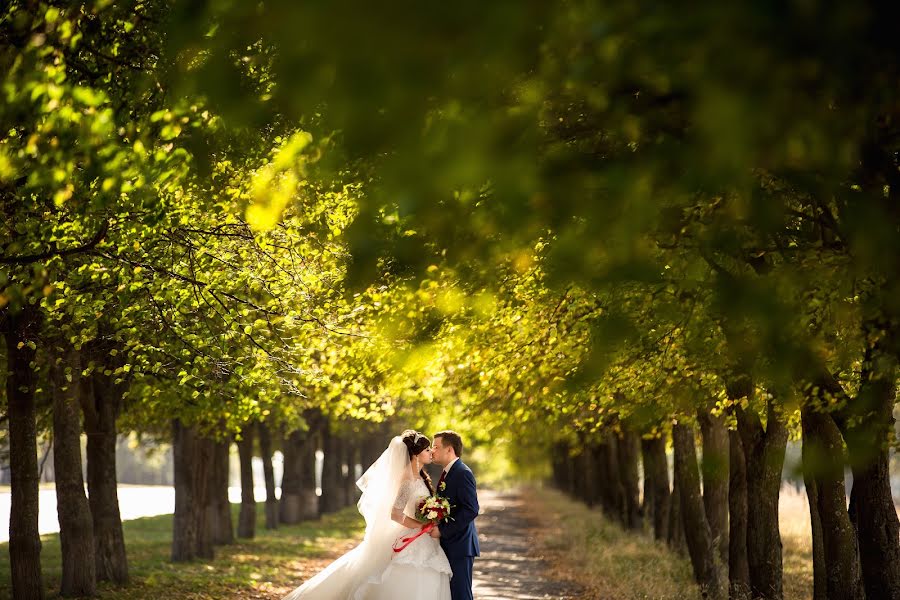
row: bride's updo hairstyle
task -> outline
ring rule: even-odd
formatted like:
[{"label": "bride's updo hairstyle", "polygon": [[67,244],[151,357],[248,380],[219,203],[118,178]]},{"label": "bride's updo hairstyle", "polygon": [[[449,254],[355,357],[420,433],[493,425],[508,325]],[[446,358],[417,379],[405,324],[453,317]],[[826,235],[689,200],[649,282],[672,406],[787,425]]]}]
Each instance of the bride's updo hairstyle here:
[{"label": "bride's updo hairstyle", "polygon": [[[407,447],[408,453],[410,460],[415,456],[428,449],[431,445],[431,441],[424,435],[414,430],[405,430],[400,436],[402,440]],[[418,471],[430,492],[433,496],[434,490],[432,480],[423,467]]]}]

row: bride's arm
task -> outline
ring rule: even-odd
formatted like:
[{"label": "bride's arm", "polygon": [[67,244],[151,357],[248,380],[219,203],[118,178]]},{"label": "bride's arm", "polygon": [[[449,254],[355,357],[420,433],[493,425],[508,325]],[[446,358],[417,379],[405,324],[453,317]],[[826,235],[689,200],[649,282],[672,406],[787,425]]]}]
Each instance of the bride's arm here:
[{"label": "bride's arm", "polygon": [[404,511],[413,487],[404,482],[401,486],[393,506],[391,514],[391,519],[405,527],[412,529],[421,527],[423,523],[415,519],[409,517],[405,515]]},{"label": "bride's arm", "polygon": [[415,519],[408,517],[402,511],[395,508],[392,511],[392,520],[407,528],[413,529],[420,528],[423,524],[423,523]]}]

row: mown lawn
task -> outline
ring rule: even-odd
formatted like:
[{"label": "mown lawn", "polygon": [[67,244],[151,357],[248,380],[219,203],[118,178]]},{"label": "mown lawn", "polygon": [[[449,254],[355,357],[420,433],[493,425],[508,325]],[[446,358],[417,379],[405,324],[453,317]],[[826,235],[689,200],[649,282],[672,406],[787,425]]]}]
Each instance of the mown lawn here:
[{"label": "mown lawn", "polygon": [[[264,504],[258,503],[257,538],[217,547],[214,561],[176,564],[169,562],[172,527],[172,515],[143,518],[126,522],[124,526],[130,568],[131,582],[127,588],[117,588],[101,583],[100,599],[158,600],[245,599],[278,599],[353,546],[363,537],[364,523],[355,506],[318,520],[268,531],[262,528],[264,521]],[[49,597],[58,597],[61,563],[59,536],[54,534],[43,536],[42,562],[45,585],[50,592]],[[0,544],[0,598],[11,598],[8,544]],[[238,506],[233,507],[236,524]]]}]

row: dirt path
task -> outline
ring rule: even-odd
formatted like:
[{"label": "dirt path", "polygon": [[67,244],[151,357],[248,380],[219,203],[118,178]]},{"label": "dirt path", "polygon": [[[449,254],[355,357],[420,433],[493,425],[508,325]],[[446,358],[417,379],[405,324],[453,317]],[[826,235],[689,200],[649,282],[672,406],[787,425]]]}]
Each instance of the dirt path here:
[{"label": "dirt path", "polygon": [[576,600],[580,591],[571,584],[546,579],[546,564],[538,556],[539,550],[534,548],[531,531],[537,524],[526,521],[522,509],[525,500],[518,492],[501,493],[479,490],[479,501],[483,512],[476,521],[480,537],[481,557],[475,560],[473,589],[475,600]]}]

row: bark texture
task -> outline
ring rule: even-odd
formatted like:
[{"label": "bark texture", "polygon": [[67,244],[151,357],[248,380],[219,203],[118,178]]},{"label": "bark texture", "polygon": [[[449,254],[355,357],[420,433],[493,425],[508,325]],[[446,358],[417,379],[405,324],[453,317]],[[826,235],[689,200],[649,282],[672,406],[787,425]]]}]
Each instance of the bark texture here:
[{"label": "bark texture", "polygon": [[254,450],[254,434],[255,428],[252,424],[248,424],[241,430],[241,438],[237,443],[240,461],[241,503],[238,522],[237,537],[251,539],[255,536],[256,520],[256,504],[255,500],[252,461]]},{"label": "bark texture", "polygon": [[[95,556],[97,576],[100,581],[110,581],[120,585],[126,584],[129,578],[127,557],[117,493],[116,454],[117,432],[116,420],[121,406],[124,389],[121,384],[116,384],[112,378],[96,370],[82,387],[81,404],[84,420],[84,428],[87,435],[87,466],[89,501],[94,527]],[[108,353],[109,348],[100,348],[98,353]],[[120,363],[107,364],[116,368]]]},{"label": "bark texture", "polygon": [[654,538],[661,541],[667,540],[668,534],[670,503],[671,496],[668,467],[665,449],[666,440],[663,436],[655,438],[642,440],[642,454],[644,469],[644,512],[650,521],[653,529]]},{"label": "bark texture", "polygon": [[682,518],[685,536],[693,568],[695,579],[700,586],[704,597],[714,600],[724,600],[728,597],[727,588],[727,580],[711,532],[700,492],[700,478],[698,470],[693,429],[679,423],[673,427],[673,442],[675,454],[675,476],[679,484]]},{"label": "bark texture", "polygon": [[9,437],[9,459],[11,484],[10,533],[9,549],[13,597],[28,600],[41,600],[44,594],[40,564],[41,542],[38,532],[39,480],[34,398],[36,379],[30,364],[36,357],[32,345],[36,345],[39,324],[37,309],[25,304],[19,313],[12,313],[10,308],[5,309],[0,315],[6,346],[7,369],[6,388]]},{"label": "bark texture", "polygon": [[67,597],[92,596],[97,592],[92,515],[84,487],[80,438],[81,432],[81,415],[79,407],[79,382],[82,370],[80,353],[61,341],[59,347],[50,351],[50,376],[53,401],[53,425],[55,486],[62,558],[62,576],[60,584],[60,594]]},{"label": "bark texture", "polygon": [[175,497],[175,509],[173,525],[172,561],[177,562],[189,561],[198,558],[212,559],[214,555],[210,529],[206,520],[208,513],[206,509],[210,478],[208,471],[212,462],[215,443],[211,440],[201,438],[195,428],[186,426],[176,419],[173,423],[173,442]]},{"label": "bark texture", "polygon": [[265,529],[276,529],[278,525],[278,503],[275,492],[275,484],[274,471],[272,461],[272,443],[270,430],[265,423],[260,422],[258,426],[260,452],[262,459],[266,493],[265,510]]},{"label": "bark texture", "polygon": [[747,530],[748,506],[746,464],[742,445],[738,431],[728,431],[729,445],[729,553],[728,558],[730,597],[735,600],[750,599],[750,580],[747,550]]}]

